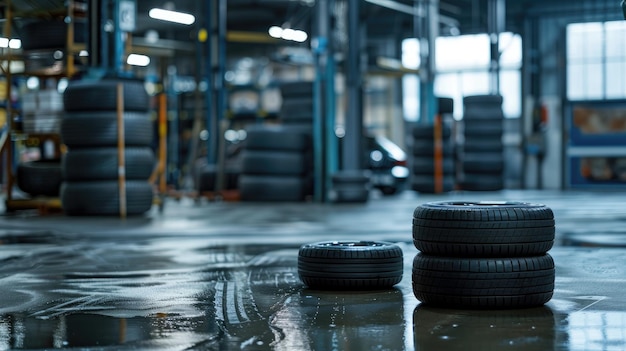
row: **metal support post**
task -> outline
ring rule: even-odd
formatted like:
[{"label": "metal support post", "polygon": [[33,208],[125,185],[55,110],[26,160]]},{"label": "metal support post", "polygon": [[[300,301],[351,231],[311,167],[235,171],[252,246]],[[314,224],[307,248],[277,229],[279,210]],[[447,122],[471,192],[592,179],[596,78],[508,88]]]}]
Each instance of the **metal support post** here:
[{"label": "metal support post", "polygon": [[314,83],[313,134],[314,170],[315,174],[314,197],[314,202],[326,202],[328,198],[328,192],[331,187],[330,176],[337,168],[338,143],[334,134],[335,114],[334,64],[330,31],[329,10],[333,0],[321,0],[317,2],[315,14],[316,37],[312,42],[312,46],[315,57],[316,74]]},{"label": "metal support post", "polygon": [[505,31],[505,23],[506,15],[505,0],[489,0],[488,5],[488,30],[490,37],[490,66],[489,70],[490,76],[490,90],[492,94],[499,94],[499,78],[500,68],[499,61],[500,57],[499,44],[499,34]]},{"label": "metal support post", "polygon": [[421,50],[420,51],[420,119],[421,123],[433,124],[438,108],[434,92],[435,68],[435,45],[439,32],[439,0],[417,0],[416,4],[417,8],[414,12],[414,18],[416,37],[420,39]]},{"label": "metal support post", "polygon": [[361,42],[360,38],[361,34],[359,23],[360,6],[361,0],[348,0],[348,36],[349,40],[346,70],[347,86],[347,106],[345,132],[343,144],[342,157],[343,170],[357,170],[361,169],[362,135],[362,110],[361,105],[362,101],[361,97],[362,91],[361,52]]}]

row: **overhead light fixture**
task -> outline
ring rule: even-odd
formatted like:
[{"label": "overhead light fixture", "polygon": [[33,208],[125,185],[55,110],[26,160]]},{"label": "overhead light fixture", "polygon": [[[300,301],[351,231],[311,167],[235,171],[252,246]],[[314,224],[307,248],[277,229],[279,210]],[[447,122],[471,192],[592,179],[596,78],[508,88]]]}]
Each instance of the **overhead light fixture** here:
[{"label": "overhead light fixture", "polygon": [[4,48],[19,49],[21,48],[22,44],[20,39],[10,39],[2,37],[0,37],[0,48]]},{"label": "overhead light fixture", "polygon": [[135,54],[130,54],[127,58],[127,64],[131,65],[144,67],[149,65],[150,63],[150,59],[149,57],[145,55]]},{"label": "overhead light fixture", "polygon": [[284,28],[277,26],[273,26],[269,28],[268,33],[272,38],[281,39],[298,42],[302,42],[306,41],[308,37],[307,33],[301,30],[296,30],[289,28]]},{"label": "overhead light fixture", "polygon": [[149,11],[149,17],[160,20],[178,23],[180,24],[189,25],[193,24],[195,21],[195,16],[190,14],[181,12],[173,11],[158,8],[154,8]]}]

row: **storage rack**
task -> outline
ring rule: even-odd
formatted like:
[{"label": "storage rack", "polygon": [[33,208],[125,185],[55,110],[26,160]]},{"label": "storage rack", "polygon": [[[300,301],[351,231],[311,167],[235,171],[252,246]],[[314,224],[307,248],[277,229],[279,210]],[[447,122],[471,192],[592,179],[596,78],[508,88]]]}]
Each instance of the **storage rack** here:
[{"label": "storage rack", "polygon": [[[61,154],[61,144],[60,135],[53,133],[22,133],[16,129],[13,118],[16,112],[10,102],[13,75],[10,68],[11,62],[23,60],[22,56],[14,54],[12,49],[7,49],[9,53],[2,58],[6,63],[6,68],[0,64],[0,68],[7,81],[6,93],[8,101],[6,108],[7,119],[6,128],[0,140],[0,155],[4,152],[6,156],[5,170],[6,176],[6,192],[5,207],[7,212],[25,209],[36,209],[43,213],[61,210],[61,202],[59,198],[51,197],[43,197],[19,199],[14,196],[15,177],[13,170],[15,162],[14,155],[14,141],[30,139],[41,141],[52,140],[56,147],[56,154]],[[42,78],[53,78],[72,77],[77,71],[75,60],[75,55],[86,49],[86,44],[74,43],[74,19],[80,11],[74,0],[68,0],[66,8],[50,12],[45,15],[66,15],[69,19],[66,42],[65,62],[64,71],[60,74],[48,74],[27,72],[23,74]],[[6,16],[3,31],[4,37],[11,38],[11,25],[16,14],[13,7],[12,0],[5,0],[0,6],[4,7]],[[19,15],[25,17],[35,17],[39,13],[20,13]]]}]

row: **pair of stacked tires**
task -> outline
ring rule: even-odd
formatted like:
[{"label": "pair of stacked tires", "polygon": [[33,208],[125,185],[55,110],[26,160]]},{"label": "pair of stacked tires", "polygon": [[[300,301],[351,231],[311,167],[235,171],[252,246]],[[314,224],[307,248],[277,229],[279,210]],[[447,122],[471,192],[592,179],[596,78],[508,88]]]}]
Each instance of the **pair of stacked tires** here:
[{"label": "pair of stacked tires", "polygon": [[413,241],[420,253],[415,257],[413,265],[413,290],[416,298],[426,305],[442,307],[485,309],[500,309],[533,307],[542,305],[549,301],[553,295],[555,275],[554,261],[548,253],[553,244],[555,230],[553,211],[544,205],[514,202],[436,202],[420,205],[415,209],[413,219]]},{"label": "pair of stacked tires", "polygon": [[[415,191],[423,193],[448,192],[453,190],[455,185],[455,171],[453,142],[451,138],[451,130],[449,126],[443,124],[440,128],[441,139],[439,144],[435,126],[431,125],[418,125],[412,128],[412,138],[411,149],[412,157],[411,168],[412,172],[411,177],[411,189]],[[441,153],[440,161],[436,155],[437,152]],[[440,187],[436,186],[440,181]],[[441,178],[437,179],[439,173]],[[436,151],[440,146],[441,150]]]},{"label": "pair of stacked tires", "polygon": [[304,201],[307,193],[307,185],[309,181],[309,172],[310,136],[297,128],[278,125],[255,125],[246,129],[247,137],[241,160],[241,174],[239,178],[239,186],[241,201],[278,201],[297,202]]},{"label": "pair of stacked tires", "polygon": [[468,96],[463,99],[464,107],[464,142],[461,163],[463,178],[461,186],[464,190],[477,191],[496,191],[504,188],[504,180],[503,127],[502,95],[481,95],[479,96]]},{"label": "pair of stacked tires", "polygon": [[63,156],[62,163],[63,182],[61,188],[61,200],[64,211],[69,215],[120,215],[120,187],[119,178],[117,94],[118,84],[123,84],[123,106],[124,139],[126,214],[135,215],[144,213],[150,209],[153,202],[153,193],[152,186],[148,181],[155,164],[155,157],[151,145],[153,137],[153,125],[149,113],[149,99],[142,82],[137,80],[106,79],[99,81],[71,81],[64,94],[64,104],[65,112],[61,127],[61,139],[68,149]]}]

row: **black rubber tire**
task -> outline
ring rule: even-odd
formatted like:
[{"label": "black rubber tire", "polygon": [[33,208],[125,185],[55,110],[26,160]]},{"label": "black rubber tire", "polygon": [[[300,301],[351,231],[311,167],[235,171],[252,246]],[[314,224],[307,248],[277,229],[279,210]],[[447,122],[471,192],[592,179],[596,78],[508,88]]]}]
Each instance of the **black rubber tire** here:
[{"label": "black rubber tire", "polygon": [[463,99],[463,105],[476,105],[480,106],[485,105],[502,105],[503,101],[503,97],[500,95],[476,95],[472,96],[465,96]]},{"label": "black rubber tire", "polygon": [[[61,197],[62,207],[65,213],[70,216],[83,215],[120,215],[120,209],[119,187],[117,181],[85,181],[81,182],[63,182],[61,186]],[[125,183],[127,203],[127,215],[137,215],[145,213],[151,208],[153,201],[153,194],[152,185],[146,181],[130,180]]]},{"label": "black rubber tire", "polygon": [[460,184],[462,190],[475,191],[498,191],[504,189],[504,178],[503,174],[499,173],[495,174],[481,173],[475,173],[465,172],[463,176],[463,180]]},{"label": "black rubber tire", "polygon": [[71,81],[64,93],[64,107],[66,111],[117,111],[117,87],[119,83],[123,84],[124,95],[123,95],[124,111],[129,111],[146,112],[150,106],[150,99],[145,89],[142,81],[126,79],[106,79],[97,81]]},{"label": "black rubber tire", "polygon": [[[217,171],[218,169],[217,165],[213,164],[205,164],[197,165],[195,172],[195,180],[196,188],[200,193],[205,192],[211,192],[216,190]],[[223,189],[230,190],[238,189],[238,179],[242,171],[238,167],[231,166],[224,169]]]},{"label": "black rubber tire", "polygon": [[463,121],[476,121],[494,119],[502,120],[504,117],[502,107],[503,98],[499,95],[481,95],[477,96],[468,96],[463,99],[464,109]]},{"label": "black rubber tire", "polygon": [[253,125],[246,129],[247,136],[245,140],[246,144],[246,149],[265,150],[278,150],[299,151],[304,150],[310,147],[311,143],[310,137],[303,131],[299,133],[296,128],[283,126],[257,125]]},{"label": "black rubber tire", "polygon": [[314,83],[310,81],[299,81],[295,82],[285,82],[280,84],[279,87],[282,96],[284,100],[285,99],[296,97],[312,97],[313,93]]},{"label": "black rubber tire", "polygon": [[454,110],[454,100],[451,98],[440,97],[436,100],[438,100],[438,113],[441,114],[453,114]]},{"label": "black rubber tire", "polygon": [[413,289],[415,297],[424,304],[440,307],[456,308],[501,309],[524,308],[541,306],[548,302],[553,296],[555,276],[554,261],[550,255],[510,258],[466,258],[430,256],[420,253],[415,258],[413,264]]},{"label": "black rubber tire", "polygon": [[[434,142],[431,140],[413,140],[411,147],[411,153],[415,156],[424,156],[433,157],[435,148]],[[449,157],[454,154],[454,148],[452,143],[449,139],[443,141],[442,148],[442,155]]]},{"label": "black rubber tire", "polygon": [[[415,139],[420,140],[427,140],[432,141],[434,138],[434,125],[415,125],[411,130],[411,134]],[[446,125],[442,125],[442,137],[444,140],[449,138],[451,135],[451,129]]]},{"label": "black rubber tire", "polygon": [[370,182],[370,175],[369,171],[363,170],[342,170],[332,175],[332,183],[336,185],[343,184],[355,184],[364,185]]},{"label": "black rubber tire", "polygon": [[[436,191],[434,177],[431,175],[411,175],[411,189],[416,192],[433,194]],[[449,192],[454,190],[455,186],[455,180],[453,176],[444,174],[442,188],[442,192]]]},{"label": "black rubber tire", "polygon": [[482,152],[478,153],[465,153],[461,161],[461,167],[464,172],[473,173],[500,173],[504,171],[504,156],[502,152]]},{"label": "black rubber tire", "polygon": [[441,256],[468,257],[518,257],[543,255],[552,248],[555,237],[555,222],[552,210],[546,205],[517,202],[433,202],[420,205],[413,212],[413,241],[416,248],[425,254]]},{"label": "black rubber tire", "polygon": [[486,138],[466,138],[463,144],[463,150],[466,152],[502,152],[504,148],[504,145],[501,138],[492,139]]},{"label": "black rubber tire", "polygon": [[496,140],[501,140],[504,131],[503,120],[501,119],[482,119],[480,120],[468,120],[464,121],[464,135],[470,137],[483,137]]},{"label": "black rubber tire", "polygon": [[301,202],[305,200],[305,187],[306,183],[304,178],[297,176],[253,175],[241,174],[238,179],[239,183],[238,187],[240,191],[241,201],[262,202]]},{"label": "black rubber tire", "polygon": [[307,169],[307,165],[305,161],[305,154],[295,151],[276,151],[254,150],[247,149],[242,151],[241,160],[241,170],[243,174],[252,175],[287,175],[303,175]]},{"label": "black rubber tire", "polygon": [[283,100],[281,108],[279,114],[281,120],[302,121],[313,121],[313,101],[312,97],[303,97],[301,98],[292,98]]},{"label": "black rubber tire", "polygon": [[[66,113],[61,124],[61,135],[63,143],[70,148],[75,147],[112,146],[117,146],[118,133],[117,126],[117,112],[96,112],[84,113]],[[124,113],[125,146],[150,146],[154,137],[153,132],[153,124],[148,114],[131,112]]]},{"label": "black rubber tire", "polygon": [[298,256],[298,271],[300,278],[309,288],[335,290],[369,290],[390,288],[401,281],[403,272],[403,254],[401,249],[396,245],[388,242],[378,241],[369,242],[365,241],[329,241],[304,245],[300,248]]},{"label": "black rubber tire", "polygon": [[32,196],[58,196],[60,192],[60,188],[62,180],[62,172],[61,161],[58,159],[42,160],[18,163],[16,173],[16,183],[20,190]]},{"label": "black rubber tire", "polygon": [[[73,148],[63,155],[63,174],[64,180],[70,181],[93,180],[114,180],[118,179],[118,149],[113,147],[102,147],[98,148]],[[125,176],[127,180],[147,180],[153,172],[155,164],[155,155],[151,148],[145,147],[129,147],[125,149],[124,157],[125,161]]]},{"label": "black rubber tire", "polygon": [[[412,174],[419,175],[434,175],[435,163],[433,158],[421,157],[423,158],[415,157],[412,161],[411,167],[412,171]],[[444,158],[442,161],[442,170],[444,175],[448,174],[452,174],[454,172],[455,164],[454,160],[451,158]]]},{"label": "black rubber tire", "polygon": [[[21,31],[22,49],[26,51],[35,50],[57,49],[64,50],[67,45],[67,33],[68,25],[61,19],[55,20],[39,20],[27,23],[23,26]],[[85,43],[87,30],[86,22],[77,18],[74,22],[74,43]]]}]

